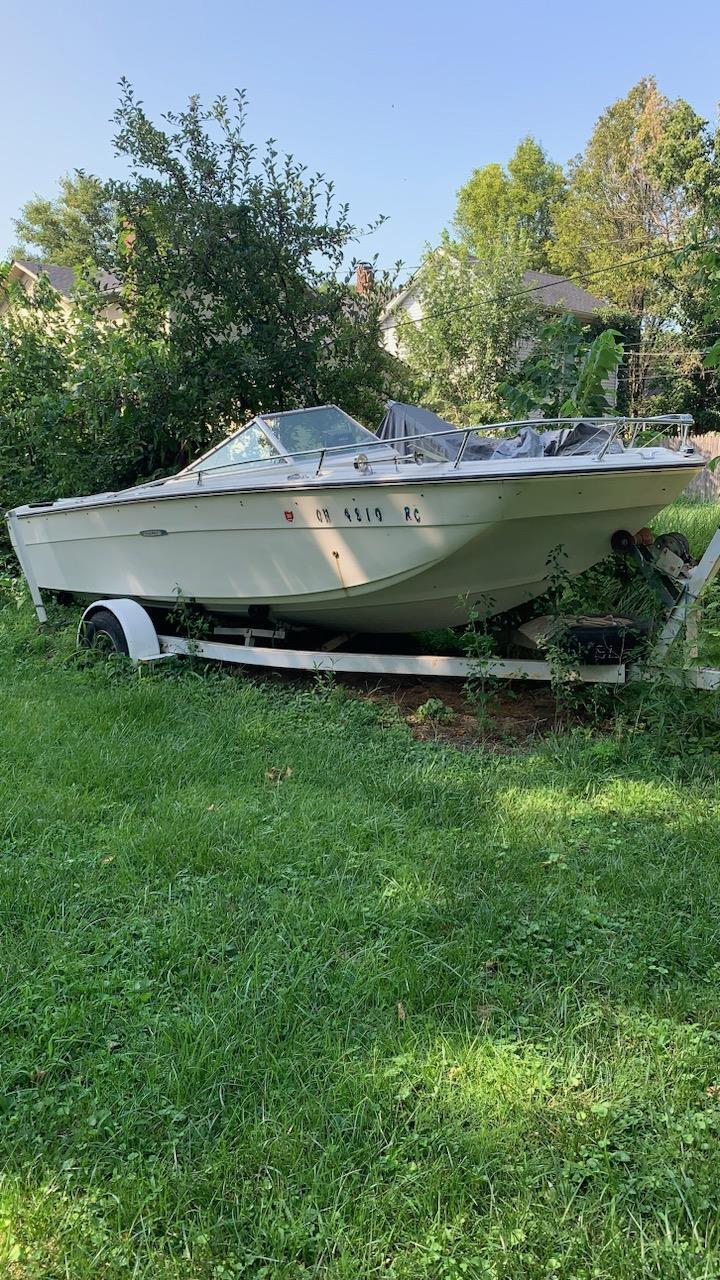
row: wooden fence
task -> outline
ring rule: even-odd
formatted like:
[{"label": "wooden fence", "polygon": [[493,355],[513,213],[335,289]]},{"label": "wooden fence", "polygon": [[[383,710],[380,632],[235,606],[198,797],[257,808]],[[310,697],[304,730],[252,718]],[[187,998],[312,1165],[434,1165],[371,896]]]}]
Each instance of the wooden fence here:
[{"label": "wooden fence", "polygon": [[[720,463],[717,469],[712,472],[706,469],[692,481],[685,492],[685,496],[700,500],[720,500]],[[709,460],[716,457],[720,456],[720,434],[714,433],[688,436],[688,441]]]}]

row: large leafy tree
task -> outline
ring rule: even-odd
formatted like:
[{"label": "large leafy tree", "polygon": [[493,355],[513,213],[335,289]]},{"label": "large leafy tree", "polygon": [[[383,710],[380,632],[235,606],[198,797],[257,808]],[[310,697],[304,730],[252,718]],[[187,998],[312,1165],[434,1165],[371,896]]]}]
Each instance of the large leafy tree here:
[{"label": "large leafy tree", "polygon": [[188,423],[194,422],[197,444],[208,430],[220,431],[247,413],[335,400],[357,416],[377,420],[396,371],[379,341],[379,315],[390,286],[385,277],[361,295],[352,288],[344,267],[362,232],[351,221],[347,206],[336,203],[333,185],[320,174],[311,175],[293,156],[282,155],[272,142],[259,151],[245,136],[245,97],[219,98],[207,109],[194,97],[183,112],[166,114],[163,128],[151,120],[125,81],[116,115],[116,149],[130,170],[127,178],[110,184],[121,232],[119,249],[106,262],[124,280],[127,313],[154,329],[165,316],[170,340],[184,369]]},{"label": "large leafy tree", "polygon": [[121,487],[185,461],[187,424],[182,365],[162,329],[153,335],[133,325],[115,325],[102,318],[105,300],[92,281],[78,285],[71,325],[47,279],[41,279],[32,297],[9,297],[9,307],[0,323],[0,505],[4,509],[20,502]]},{"label": "large leafy tree", "polygon": [[97,262],[114,237],[114,211],[105,185],[96,177],[77,171],[61,178],[59,195],[54,199],[35,196],[24,205],[14,224],[18,240],[8,256],[36,260],[45,263],[78,268],[87,262]]},{"label": "large leafy tree", "polygon": [[[720,184],[708,188],[703,199],[702,213],[708,239],[704,250],[694,261],[695,270],[690,282],[694,289],[693,299],[699,313],[699,324],[710,345],[705,350],[700,371],[694,370],[696,385],[698,378],[702,378],[706,385],[709,379],[714,395],[714,419],[710,425],[720,428]],[[716,135],[716,147],[720,147],[720,126]]]},{"label": "large leafy tree", "polygon": [[558,267],[578,276],[591,272],[598,286],[615,304],[640,314],[665,295],[669,251],[682,246],[694,229],[703,193],[718,177],[717,157],[706,123],[684,100],[670,101],[660,92],[654,78],[645,78],[604,112],[595,126],[584,153],[571,163],[568,198],[556,212],[553,258]]},{"label": "large leafy tree", "polygon": [[[709,336],[710,345],[705,354],[704,365],[706,369],[720,369],[720,181],[707,185],[701,196],[700,205],[700,224],[706,237],[703,250],[693,262],[695,271],[691,278],[696,306],[702,309],[701,317]],[[715,152],[720,157],[720,123],[714,137]]]},{"label": "large leafy tree", "polygon": [[[162,129],[151,121],[126,84],[117,113],[117,149],[127,162],[129,176],[106,187],[100,208],[112,210],[118,234],[107,234],[79,272],[71,325],[46,279],[30,298],[0,278],[8,305],[0,323],[0,501],[5,508],[17,502],[121,486],[181,467],[231,427],[259,410],[335,401],[370,424],[379,421],[387,394],[403,397],[401,369],[380,344],[379,315],[390,288],[384,277],[360,294],[343,275],[358,234],[344,205],[336,207],[332,184],[269,146],[259,154],[244,136],[243,98],[232,107],[221,99],[205,111],[196,99]],[[110,323],[103,314],[107,300],[97,288],[97,265],[114,270],[122,283],[123,324]]]},{"label": "large leafy tree", "polygon": [[693,284],[694,266],[682,248],[695,239],[701,240],[707,229],[702,215],[705,193],[719,182],[720,162],[712,135],[705,122],[684,100],[670,101],[659,90],[654,78],[645,78],[601,115],[583,154],[571,163],[567,199],[555,209],[552,265],[573,278],[592,282],[593,290],[638,318],[642,340],[628,355],[632,406],[639,410],[664,391],[659,373],[664,351],[688,343],[703,346],[702,324],[698,329],[698,298]]},{"label": "large leafy tree", "polygon": [[[708,300],[708,310],[705,318],[711,323],[720,327],[720,235],[716,246],[714,246],[704,255],[703,268]],[[716,369],[720,368],[720,329],[715,329],[712,335],[715,340],[706,353],[704,364],[707,368]]]},{"label": "large leafy tree", "polygon": [[548,158],[544,150],[536,140],[527,135],[518,145],[505,170],[497,163],[476,169],[457,195],[456,225],[462,239],[481,258],[491,245],[498,240],[521,242],[526,249],[530,266],[540,270],[547,266],[553,232],[554,216],[565,197],[565,180],[561,166]]},{"label": "large leafy tree", "polygon": [[428,254],[418,277],[418,290],[424,311],[421,324],[408,317],[396,320],[399,346],[415,380],[415,394],[448,419],[458,422],[491,421],[503,413],[500,385],[509,380],[519,364],[522,348],[532,337],[540,324],[540,308],[523,286],[525,259],[515,248],[498,243],[490,249],[479,265],[465,244],[453,242],[446,235],[440,248]]}]

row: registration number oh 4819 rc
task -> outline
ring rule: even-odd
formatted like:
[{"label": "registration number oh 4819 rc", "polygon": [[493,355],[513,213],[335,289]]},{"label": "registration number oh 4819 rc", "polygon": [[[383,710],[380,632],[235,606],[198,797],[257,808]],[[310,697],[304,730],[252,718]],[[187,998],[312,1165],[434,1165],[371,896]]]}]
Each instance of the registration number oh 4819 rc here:
[{"label": "registration number oh 4819 rc", "polygon": [[[349,524],[382,524],[384,520],[383,509],[378,506],[345,506],[342,513],[342,522]],[[419,524],[422,520],[421,513],[418,507],[403,506],[402,512],[405,522]],[[316,508],[315,515],[319,524],[334,525],[335,521],[329,508]]]}]

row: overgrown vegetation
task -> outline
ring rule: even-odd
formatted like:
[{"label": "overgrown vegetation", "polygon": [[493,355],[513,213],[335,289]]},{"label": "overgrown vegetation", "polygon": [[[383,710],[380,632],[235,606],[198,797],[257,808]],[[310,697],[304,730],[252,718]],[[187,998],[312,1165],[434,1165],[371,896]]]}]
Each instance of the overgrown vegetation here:
[{"label": "overgrown vegetation", "polygon": [[[381,274],[364,294],[351,287],[343,266],[363,232],[351,222],[347,207],[336,202],[332,184],[268,144],[260,153],[246,138],[242,94],[231,104],[220,98],[207,110],[194,98],[183,113],[166,115],[164,127],[154,125],[126,83],[115,118],[115,146],[130,175],[105,186],[101,202],[90,179],[66,188],[62,207],[50,212],[28,207],[18,229],[49,251],[63,248],[62,260],[72,260],[84,244],[95,256],[85,264],[70,324],[45,280],[32,298],[0,281],[10,308],[0,324],[0,506],[127,484],[180,467],[257,410],[335,401],[373,426],[380,419],[386,394],[402,386],[402,374],[380,344],[378,318],[390,280]],[[109,269],[119,281],[123,324],[109,322],[105,312],[107,298],[97,286],[97,267]]]},{"label": "overgrown vegetation", "polygon": [[[627,558],[612,555],[574,579],[565,573],[563,547],[556,547],[548,560],[550,586],[545,595],[510,613],[486,618],[481,605],[470,625],[462,632],[447,630],[421,633],[422,647],[427,652],[463,654],[475,660],[476,668],[467,689],[481,731],[489,727],[488,716],[499,688],[506,688],[491,675],[487,659],[508,651],[527,658],[527,651],[515,648],[513,638],[516,627],[535,617],[546,616],[560,623],[569,617],[586,615],[623,617],[651,623],[650,639],[666,608],[657,591]],[[566,635],[561,624],[544,655],[553,667],[553,724],[559,729],[574,723],[578,716],[584,724],[604,728],[614,720],[647,715],[660,738],[678,714],[684,720],[688,704],[693,708],[698,704],[681,688],[673,694],[662,688],[652,695],[645,689],[640,697],[637,688],[579,684],[574,677],[578,656],[568,649]],[[657,516],[652,525],[656,535],[676,530],[686,536],[692,557],[699,560],[717,529],[720,519],[716,502],[700,502],[681,498]],[[720,667],[720,585],[716,579],[703,591],[698,656],[687,652],[681,637],[670,657],[671,664],[681,666],[692,660],[709,667]],[[714,714],[714,699],[706,698],[699,703],[710,715]],[[641,646],[635,657],[646,657]],[[638,713],[638,697],[644,710]]]},{"label": "overgrown vegetation", "polygon": [[[535,279],[527,286],[535,292],[518,296],[518,267],[564,274],[606,303],[612,313],[606,327],[620,329],[625,339],[617,408],[632,414],[690,411],[702,431],[718,428],[719,384],[714,362],[704,357],[716,340],[720,314],[712,287],[717,277],[718,191],[720,187],[720,155],[717,131],[683,100],[667,100],[652,77],[646,77],[600,116],[582,154],[571,161],[566,174],[531,136],[522,140],[505,168],[494,163],[476,169],[458,193],[456,217],[457,246],[443,246],[444,254],[474,254],[477,274],[487,275],[486,263],[515,263],[500,280],[494,268],[492,298],[497,309],[506,307],[510,295],[520,307],[544,304],[543,290]],[[440,311],[444,318],[417,326],[431,335],[425,343],[408,325],[398,330],[408,360],[431,402],[441,404],[433,380],[433,368],[473,369],[477,331],[469,315],[473,308],[472,289],[462,274],[458,274],[452,316],[449,293],[437,300],[433,274],[437,251],[430,253],[414,285],[429,315]],[[498,381],[513,390],[524,377],[518,366],[522,349],[507,349],[504,331],[495,340],[489,324],[483,365],[502,368]],[[530,335],[540,364],[555,362],[557,342],[551,326]],[[477,419],[501,418],[495,394],[486,409],[486,396],[478,397]],[[459,330],[468,324],[470,357],[464,364]],[[461,410],[472,417],[473,397],[466,389]],[[707,245],[715,245],[715,252],[703,257]],[[503,398],[511,409],[515,394]],[[589,342],[598,335],[593,331],[583,336]]]},{"label": "overgrown vegetation", "polygon": [[[401,720],[331,684],[290,685],[186,666],[136,674],[122,662],[75,656],[73,627],[40,634],[21,592],[6,580],[0,618],[0,713],[8,731],[0,744],[0,951],[2,955],[0,1097],[0,1268],[14,1280],[116,1279],[231,1280],[246,1276],[418,1280],[488,1276],[509,1280],[556,1276],[694,1280],[719,1268],[720,1084],[717,811],[720,737],[711,699],[644,686],[629,690],[601,736],[580,729],[520,753],[499,754],[416,743]],[[423,714],[447,714],[436,697]]]},{"label": "overgrown vegetation", "polygon": [[536,347],[529,352],[516,370],[512,381],[501,385],[500,390],[512,418],[522,418],[539,412],[546,418],[587,416],[599,417],[611,411],[609,387],[611,375],[615,374],[623,358],[623,348],[619,333],[612,329],[605,329],[589,341],[586,332],[573,315],[568,314],[545,323],[538,334]]},{"label": "overgrown vegetation", "polygon": [[397,340],[415,378],[414,395],[448,420],[459,423],[493,421],[503,416],[501,384],[511,378],[518,365],[517,351],[537,334],[541,322],[540,311],[534,300],[523,292],[524,254],[511,245],[498,244],[491,246],[479,269],[467,247],[445,238],[440,248],[427,256],[418,287],[425,315],[420,324],[398,311],[395,316]]},{"label": "overgrown vegetation", "polygon": [[4,510],[16,503],[122,487],[162,469],[170,469],[183,459],[188,426],[183,395],[183,362],[164,332],[149,333],[131,323],[119,326],[106,321],[102,314],[105,301],[91,282],[77,292],[73,324],[69,325],[54,289],[42,278],[32,300],[16,304],[0,323],[0,507]]}]

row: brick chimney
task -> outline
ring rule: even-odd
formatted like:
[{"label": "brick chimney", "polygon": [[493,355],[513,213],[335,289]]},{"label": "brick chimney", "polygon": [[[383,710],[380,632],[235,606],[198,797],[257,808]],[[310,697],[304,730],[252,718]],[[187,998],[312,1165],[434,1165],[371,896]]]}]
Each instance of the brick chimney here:
[{"label": "brick chimney", "polygon": [[364,294],[370,291],[374,284],[374,272],[371,264],[364,262],[359,262],[356,266],[356,291],[360,294]]}]

